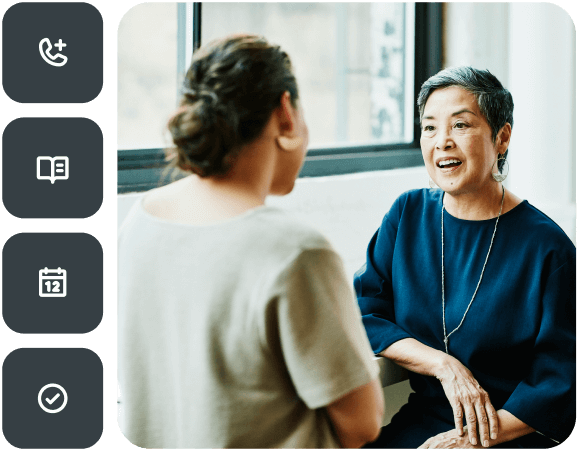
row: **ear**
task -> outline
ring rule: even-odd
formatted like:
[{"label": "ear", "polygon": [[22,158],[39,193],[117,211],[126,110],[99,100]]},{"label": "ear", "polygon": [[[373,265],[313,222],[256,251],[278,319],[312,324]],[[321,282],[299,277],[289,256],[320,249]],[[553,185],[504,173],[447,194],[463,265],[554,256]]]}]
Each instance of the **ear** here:
[{"label": "ear", "polygon": [[298,137],[290,138],[286,136],[277,136],[275,140],[279,148],[285,151],[293,151],[297,150],[302,147],[303,143],[302,138]]},{"label": "ear", "polygon": [[510,123],[506,123],[500,130],[497,135],[496,143],[498,152],[502,155],[508,149],[511,137],[512,129]]}]

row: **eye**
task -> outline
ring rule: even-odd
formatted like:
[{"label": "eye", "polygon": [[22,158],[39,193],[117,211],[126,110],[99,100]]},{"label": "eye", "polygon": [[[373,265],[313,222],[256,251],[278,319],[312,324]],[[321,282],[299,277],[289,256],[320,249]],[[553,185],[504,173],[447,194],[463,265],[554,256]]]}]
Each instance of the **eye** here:
[{"label": "eye", "polygon": [[434,126],[430,125],[426,125],[423,127],[423,131],[429,131],[429,132],[434,130]]},{"label": "eye", "polygon": [[469,125],[463,122],[457,122],[454,126],[455,128],[460,129],[466,128]]}]

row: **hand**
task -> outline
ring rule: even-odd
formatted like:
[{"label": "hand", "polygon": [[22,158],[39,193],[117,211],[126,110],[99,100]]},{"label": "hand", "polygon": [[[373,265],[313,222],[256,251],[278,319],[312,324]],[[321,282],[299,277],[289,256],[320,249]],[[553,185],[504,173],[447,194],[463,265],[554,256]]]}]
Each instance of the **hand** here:
[{"label": "hand", "polygon": [[439,434],[430,438],[421,445],[418,449],[440,449],[457,448],[461,449],[466,448],[470,449],[473,448],[483,448],[479,445],[472,445],[467,435],[459,434],[457,430],[454,429],[449,431]]},{"label": "hand", "polygon": [[[482,388],[469,370],[455,358],[445,354],[440,369],[436,372],[436,376],[440,381],[447,397],[453,409],[456,431],[457,436],[462,436],[467,432],[471,445],[477,445],[478,435],[480,438],[480,445],[489,446],[489,439],[497,439],[499,424],[497,413],[490,401],[488,393]],[[463,428],[463,414],[466,418],[467,431]]]}]

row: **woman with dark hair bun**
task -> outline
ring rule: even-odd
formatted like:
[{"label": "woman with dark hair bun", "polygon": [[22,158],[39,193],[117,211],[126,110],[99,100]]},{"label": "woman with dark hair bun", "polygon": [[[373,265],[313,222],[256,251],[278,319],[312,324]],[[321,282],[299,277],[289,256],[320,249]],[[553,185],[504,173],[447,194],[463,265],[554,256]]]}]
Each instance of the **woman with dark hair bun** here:
[{"label": "woman with dark hair bun", "polygon": [[575,291],[576,257],[575,246],[561,228],[537,208],[513,194],[503,183],[508,173],[507,155],[512,134],[514,104],[512,95],[490,71],[465,66],[446,68],[423,83],[417,102],[421,123],[421,151],[433,188],[407,191],[396,200],[368,245],[366,265],[357,272],[354,282],[364,323],[373,351],[408,369],[413,393],[370,448],[550,448],[568,438],[575,424],[576,377],[575,372]]},{"label": "woman with dark hair bun", "polygon": [[167,123],[174,141],[174,165],[192,174],[167,186],[150,191],[135,206],[119,233],[119,380],[122,397],[120,422],[124,435],[135,445],[147,448],[310,448],[359,447],[377,437],[384,407],[378,372],[341,260],[323,236],[277,209],[264,206],[268,194],[289,194],[304,160],[309,135],[299,102],[297,86],[288,55],[259,36],[242,35],[216,41],[197,51],[187,72],[181,105]]}]

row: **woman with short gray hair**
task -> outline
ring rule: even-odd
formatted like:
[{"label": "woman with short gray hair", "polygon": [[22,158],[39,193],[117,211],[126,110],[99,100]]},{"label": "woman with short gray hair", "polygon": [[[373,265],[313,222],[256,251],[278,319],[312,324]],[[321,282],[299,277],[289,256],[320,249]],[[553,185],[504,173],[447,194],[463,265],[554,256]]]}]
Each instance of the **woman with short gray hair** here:
[{"label": "woman with short gray hair", "polygon": [[410,378],[413,394],[371,447],[382,448],[476,448],[489,446],[547,448],[568,438],[575,423],[575,246],[557,224],[537,209],[502,186],[508,172],[507,154],[513,126],[513,96],[491,72],[464,66],[442,70],[423,84],[418,100],[422,132],[420,142],[425,165],[434,188],[408,191],[397,199],[368,245],[366,265],[355,275],[355,286],[366,330],[374,353],[388,358],[411,371]]}]

